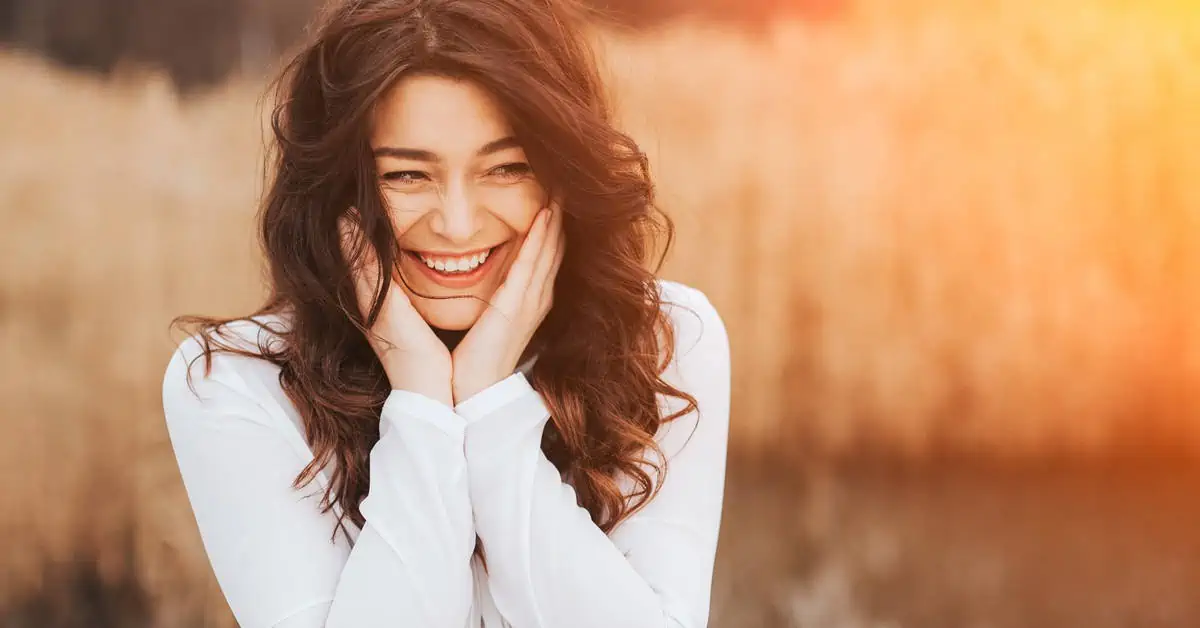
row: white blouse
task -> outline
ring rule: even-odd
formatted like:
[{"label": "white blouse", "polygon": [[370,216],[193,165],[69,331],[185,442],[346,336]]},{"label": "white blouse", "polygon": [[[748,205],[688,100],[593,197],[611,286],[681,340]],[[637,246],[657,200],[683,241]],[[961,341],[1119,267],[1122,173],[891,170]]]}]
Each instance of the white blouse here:
[{"label": "white blouse", "polygon": [[[658,282],[675,331],[676,351],[663,378],[695,397],[699,409],[662,426],[655,437],[667,458],[666,477],[655,499],[606,535],[595,525],[539,446],[550,413],[521,370],[452,408],[418,393],[393,389],[381,410],[379,439],[369,455],[370,489],[360,508],[366,523],[360,530],[347,520],[348,534],[334,534],[336,512],[320,513],[319,502],[329,477],[325,471],[300,491],[291,484],[312,458],[297,411],[278,385],[279,368],[260,359],[217,353],[207,378],[196,337],[183,341],[166,370],[163,393],[167,427],[203,543],[219,583],[242,628],[503,627],[528,628],[700,628],[708,623],[712,576],[723,495],[730,392],[730,356],[725,326],[704,293],[677,282]],[[237,344],[254,350],[260,333],[267,342],[278,338],[247,321],[233,324]],[[477,534],[486,548],[487,570],[472,555]],[[679,399],[659,397],[664,414],[683,407]],[[278,330],[279,317],[257,319]],[[185,379],[190,363],[195,394]]]}]

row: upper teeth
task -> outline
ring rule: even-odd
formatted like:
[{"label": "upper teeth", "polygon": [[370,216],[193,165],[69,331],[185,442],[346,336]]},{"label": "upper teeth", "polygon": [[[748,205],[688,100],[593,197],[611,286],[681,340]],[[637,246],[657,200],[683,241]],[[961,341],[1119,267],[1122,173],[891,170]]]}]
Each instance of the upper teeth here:
[{"label": "upper teeth", "polygon": [[490,250],[468,256],[452,258],[433,257],[424,254],[420,254],[420,258],[427,266],[438,271],[445,272],[468,272],[475,269],[486,260],[490,252]]}]

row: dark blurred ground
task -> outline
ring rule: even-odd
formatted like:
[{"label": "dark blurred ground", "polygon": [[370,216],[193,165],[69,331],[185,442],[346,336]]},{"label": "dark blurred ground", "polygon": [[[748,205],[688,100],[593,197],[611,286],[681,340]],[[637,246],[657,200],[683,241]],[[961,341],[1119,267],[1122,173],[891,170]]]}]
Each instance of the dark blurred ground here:
[{"label": "dark blurred ground", "polygon": [[[814,471],[791,479],[744,468],[731,472],[714,593],[712,628],[1130,628],[1190,628],[1200,624],[1200,470],[1056,467],[998,471],[972,466],[925,468],[879,466],[838,471]],[[82,562],[51,573],[43,596],[0,611],[0,626],[11,628],[151,628],[154,604],[133,580],[102,581],[92,565]],[[198,616],[190,626],[197,628],[211,624]]]},{"label": "dark blurred ground", "polygon": [[942,466],[923,469],[878,467],[810,474],[793,483],[750,472],[734,474],[728,497],[725,530],[721,551],[713,626],[876,628],[1055,628],[1200,627],[1200,473],[1195,469],[1046,467],[999,471],[970,465]]}]

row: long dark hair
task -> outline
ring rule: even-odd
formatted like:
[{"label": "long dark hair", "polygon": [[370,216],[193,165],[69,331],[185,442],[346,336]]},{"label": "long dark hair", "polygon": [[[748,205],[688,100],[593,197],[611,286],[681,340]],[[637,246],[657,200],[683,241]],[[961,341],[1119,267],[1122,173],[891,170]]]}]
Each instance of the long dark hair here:
[{"label": "long dark hair", "polygon": [[[382,197],[368,141],[369,113],[381,96],[402,77],[428,72],[477,82],[497,99],[527,154],[539,182],[562,193],[567,252],[556,281],[554,306],[533,338],[538,357],[529,374],[531,384],[545,399],[553,417],[543,435],[543,451],[572,482],[580,502],[605,532],[651,499],[665,472],[648,453],[658,451],[653,437],[660,424],[696,408],[694,398],[661,379],[673,348],[672,331],[662,306],[654,273],[672,240],[672,223],[655,208],[647,158],[630,137],[616,130],[594,56],[582,32],[582,10],[559,0],[352,0],[333,4],[321,14],[309,40],[277,81],[271,178],[259,216],[272,293],[263,306],[246,318],[228,319],[188,316],[175,321],[202,335],[207,368],[217,350],[258,357],[280,367],[280,384],[301,415],[315,460],[295,479],[297,488],[310,482],[318,471],[334,463],[321,508],[337,507],[358,527],[365,522],[358,506],[368,491],[368,454],[378,436],[379,414],[390,387],[363,333],[375,320],[359,315],[349,269],[360,260],[346,260],[339,248],[337,221],[355,206],[363,233],[376,251],[382,277],[401,254]],[[270,330],[284,341],[249,351],[222,340],[228,322],[265,315],[285,316],[285,329]],[[659,416],[658,394],[684,399],[686,407],[669,417]],[[633,494],[622,494],[618,477],[633,479]]]}]

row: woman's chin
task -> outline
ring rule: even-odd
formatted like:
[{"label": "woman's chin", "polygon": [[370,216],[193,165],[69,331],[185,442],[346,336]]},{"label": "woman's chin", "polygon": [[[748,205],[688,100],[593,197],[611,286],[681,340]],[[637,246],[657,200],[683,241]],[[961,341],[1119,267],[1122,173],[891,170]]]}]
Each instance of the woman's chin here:
[{"label": "woman's chin", "polygon": [[435,328],[448,331],[466,331],[479,319],[485,304],[479,300],[471,298],[456,298],[458,299],[429,300],[417,306],[418,312],[429,325]]}]

